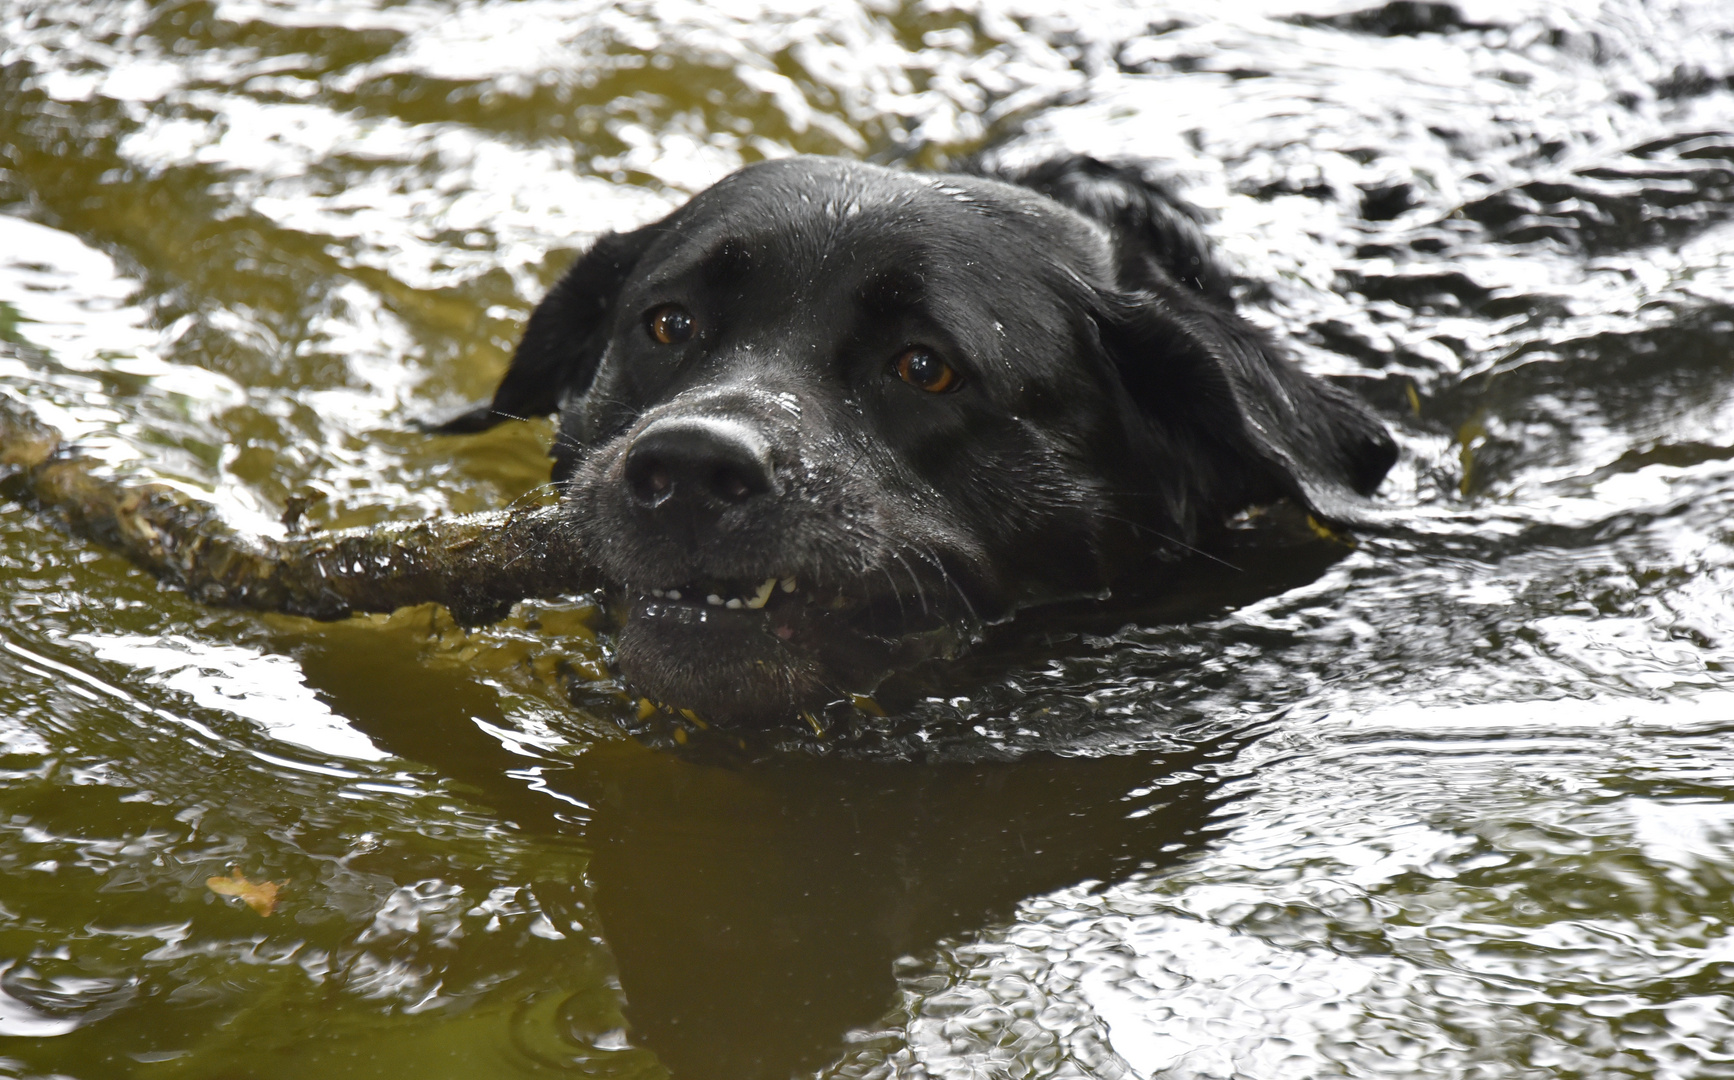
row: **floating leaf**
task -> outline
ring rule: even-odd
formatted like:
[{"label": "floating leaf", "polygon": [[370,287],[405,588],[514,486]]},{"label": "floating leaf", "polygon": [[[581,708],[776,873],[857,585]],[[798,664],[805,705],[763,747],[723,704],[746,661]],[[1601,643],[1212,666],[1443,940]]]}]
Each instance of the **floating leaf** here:
[{"label": "floating leaf", "polygon": [[209,877],[206,882],[208,888],[218,895],[239,898],[262,917],[273,914],[282,883],[266,881],[262,882],[253,882],[244,877],[238,869],[232,871],[230,877]]}]

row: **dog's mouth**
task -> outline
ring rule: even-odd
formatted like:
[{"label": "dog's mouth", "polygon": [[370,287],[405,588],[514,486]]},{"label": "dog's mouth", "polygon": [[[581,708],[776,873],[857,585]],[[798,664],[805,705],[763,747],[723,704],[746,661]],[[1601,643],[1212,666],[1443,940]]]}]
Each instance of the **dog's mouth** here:
[{"label": "dog's mouth", "polygon": [[676,586],[627,586],[619,590],[627,620],[673,621],[692,626],[714,625],[720,631],[758,631],[793,649],[818,643],[803,640],[803,635],[848,633],[889,641],[909,635],[926,633],[940,625],[960,621],[954,612],[937,610],[924,593],[867,589],[838,584],[807,584],[794,574],[746,580],[700,579]]},{"label": "dog's mouth", "polygon": [[635,692],[667,705],[725,719],[773,722],[874,687],[892,669],[933,656],[954,655],[971,636],[971,618],[961,605],[938,606],[925,587],[902,590],[804,580],[799,573],[740,579],[694,579],[678,585],[621,585],[613,594],[624,617],[616,652],[621,671]]},{"label": "dog's mouth", "polygon": [[801,591],[798,577],[794,575],[783,577],[773,575],[755,582],[725,581],[698,582],[674,587],[655,587],[637,590],[636,597],[640,602],[646,601],[720,608],[729,611],[768,612],[772,614],[789,610],[799,605],[815,605],[841,610],[854,606],[859,602],[840,590],[832,589],[824,599],[818,590]]}]

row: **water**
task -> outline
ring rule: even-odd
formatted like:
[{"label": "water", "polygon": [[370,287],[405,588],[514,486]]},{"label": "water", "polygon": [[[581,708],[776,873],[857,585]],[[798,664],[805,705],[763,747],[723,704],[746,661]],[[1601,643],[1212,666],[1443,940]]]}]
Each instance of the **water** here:
[{"label": "water", "polygon": [[[10,501],[0,521],[0,1076],[101,1078],[436,1077],[1702,1077],[1734,1075],[1734,606],[1734,18],[1716,1],[1430,5],[1007,3],[321,3],[13,1],[0,6],[0,382],[125,477],[176,481],[265,532],[295,494],[320,528],[477,510],[543,494],[545,422],[432,441],[409,427],[489,391],[538,293],[597,232],[647,221],[739,164],[794,150],[936,166],[991,144],[1014,156],[1066,149],[1151,160],[1209,212],[1255,321],[1284,331],[1309,369],[1352,383],[1397,429],[1406,456],[1383,491],[1406,524],[1270,566],[1249,548],[1239,575],[1205,566],[1188,620],[1094,628],[946,675],[893,710],[753,754],[633,708],[610,679],[606,617],[577,597],[468,634],[431,609],[334,625],[204,610]],[[281,886],[269,916],[208,886],[232,874]]]}]

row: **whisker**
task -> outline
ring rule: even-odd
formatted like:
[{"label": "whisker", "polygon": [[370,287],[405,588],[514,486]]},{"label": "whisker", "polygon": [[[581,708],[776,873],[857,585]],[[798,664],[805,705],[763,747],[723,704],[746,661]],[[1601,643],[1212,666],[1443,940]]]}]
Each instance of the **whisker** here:
[{"label": "whisker", "polygon": [[1244,573],[1245,569],[1226,560],[1148,525],[1122,516],[1102,512],[1098,512],[1099,516],[1105,520],[1115,521],[1126,525],[1136,530],[1142,530],[1189,552],[1238,572]]},{"label": "whisker", "polygon": [[844,476],[852,475],[855,469],[873,448],[873,443],[869,440],[863,440],[860,450],[841,475]]},{"label": "whisker", "polygon": [[879,570],[887,579],[890,584],[893,597],[896,601],[899,609],[899,619],[900,623],[907,621],[906,612],[901,592],[897,587],[888,567],[880,566]]},{"label": "whisker", "polygon": [[891,551],[891,556],[901,564],[909,575],[921,604],[922,614],[931,616],[931,612],[925,592],[918,575],[904,558],[901,552],[894,547]]},{"label": "whisker", "polygon": [[[1246,572],[1243,568],[1146,523],[1108,512],[1098,507],[1093,511],[1103,520],[1114,521],[1145,532],[1196,555],[1240,573]],[[1102,492],[1104,498],[1113,500],[1126,499],[1160,499],[1164,497],[1156,493],[1125,490],[1111,490]]]},{"label": "whisker", "polygon": [[515,497],[505,506],[508,511],[528,502],[546,490],[552,490],[559,495],[559,485],[553,481],[546,481],[540,484],[536,485]]},{"label": "whisker", "polygon": [[972,620],[978,624],[982,621],[964,590],[952,577],[937,554],[927,545],[923,544],[918,547],[917,552],[926,554],[924,561],[930,562],[940,574],[943,581],[958,597],[968,611]]}]

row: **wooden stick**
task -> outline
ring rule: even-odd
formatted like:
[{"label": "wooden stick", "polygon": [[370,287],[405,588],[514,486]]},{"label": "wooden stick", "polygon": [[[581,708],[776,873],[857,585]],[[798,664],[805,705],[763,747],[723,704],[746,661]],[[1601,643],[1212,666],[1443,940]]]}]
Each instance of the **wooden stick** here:
[{"label": "wooden stick", "polygon": [[98,464],[64,443],[60,433],[36,419],[22,403],[0,394],[0,471],[10,473],[4,490],[63,516],[75,532],[115,550],[203,603],[335,620],[360,612],[386,612],[431,601],[444,604],[461,624],[477,625],[502,618],[519,599],[573,594],[597,586],[598,576],[577,545],[568,512],[558,506],[460,516],[278,540],[247,535],[225,524],[213,509],[163,484],[125,485],[97,475]]}]

